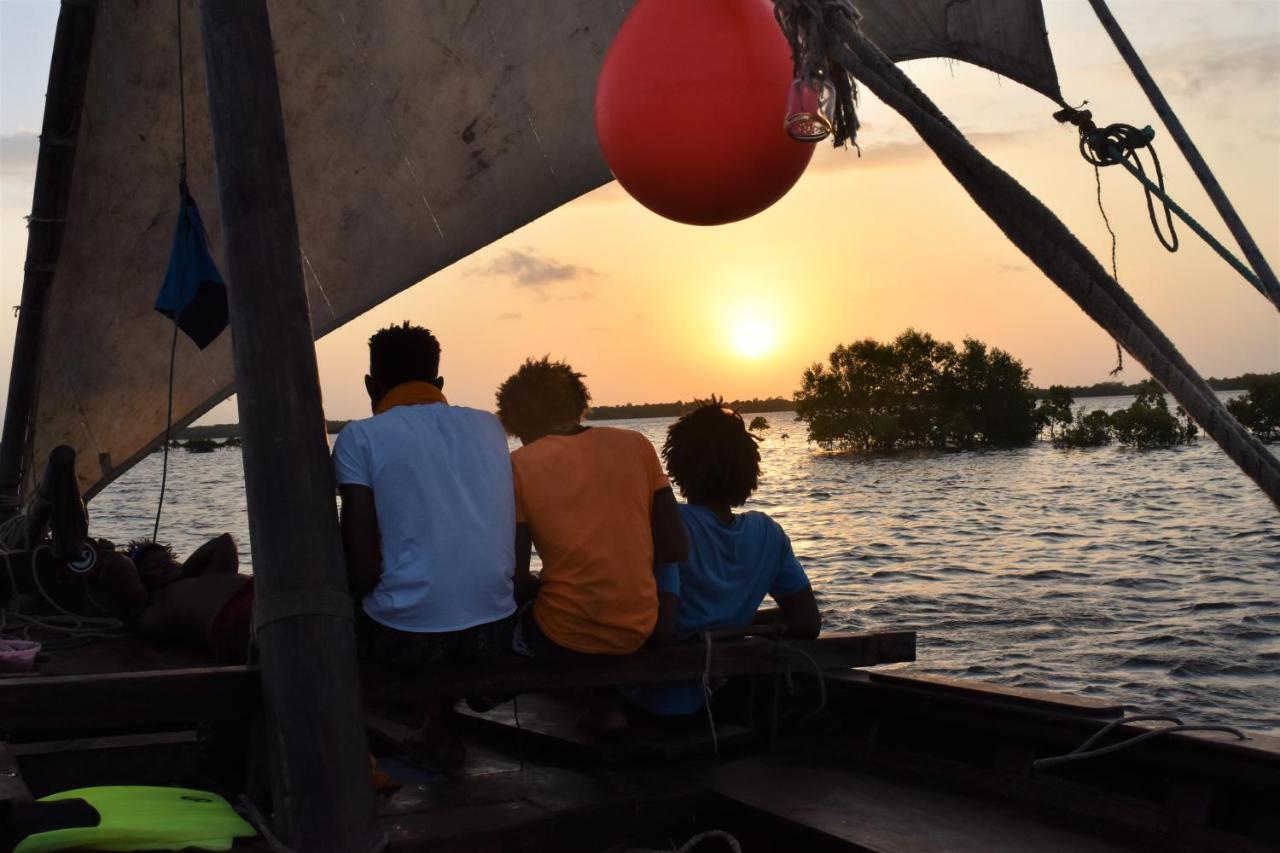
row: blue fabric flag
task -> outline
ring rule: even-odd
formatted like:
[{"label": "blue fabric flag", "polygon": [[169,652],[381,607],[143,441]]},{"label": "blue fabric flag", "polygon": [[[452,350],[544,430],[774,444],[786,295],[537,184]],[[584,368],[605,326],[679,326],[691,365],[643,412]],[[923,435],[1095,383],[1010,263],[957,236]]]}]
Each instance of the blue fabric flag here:
[{"label": "blue fabric flag", "polygon": [[165,280],[154,304],[154,309],[169,317],[202,349],[216,339],[228,323],[228,312],[226,287],[209,250],[207,236],[198,209],[185,184],[180,184],[181,204]]}]

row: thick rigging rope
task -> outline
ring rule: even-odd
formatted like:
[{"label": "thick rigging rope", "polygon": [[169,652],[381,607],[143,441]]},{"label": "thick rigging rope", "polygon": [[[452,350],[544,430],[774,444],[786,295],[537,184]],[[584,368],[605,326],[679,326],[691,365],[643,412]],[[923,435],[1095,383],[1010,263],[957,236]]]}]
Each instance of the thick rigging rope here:
[{"label": "thick rigging rope", "polygon": [[[1280,461],[1228,413],[1223,403],[1160,330],[1057,217],[1019,183],[976,150],[948,118],[914,85],[908,77],[855,27],[836,22],[840,29],[827,39],[828,57],[908,120],[949,171],[1010,240],[1093,319],[1145,367],[1262,490],[1280,508]],[[793,0],[776,0],[783,5]]]}]

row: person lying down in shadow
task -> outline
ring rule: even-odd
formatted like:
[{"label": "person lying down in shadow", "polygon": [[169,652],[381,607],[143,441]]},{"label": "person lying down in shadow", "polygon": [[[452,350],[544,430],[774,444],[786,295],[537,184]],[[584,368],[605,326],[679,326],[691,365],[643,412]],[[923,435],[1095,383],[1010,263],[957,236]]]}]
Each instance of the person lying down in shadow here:
[{"label": "person lying down in shadow", "polygon": [[90,590],[101,607],[121,619],[143,637],[179,642],[210,653],[223,663],[244,663],[248,658],[254,591],[252,576],[240,574],[237,544],[230,534],[224,533],[206,542],[180,563],[170,546],[149,540],[135,540],[122,550],[105,540],[99,540],[101,571]]}]

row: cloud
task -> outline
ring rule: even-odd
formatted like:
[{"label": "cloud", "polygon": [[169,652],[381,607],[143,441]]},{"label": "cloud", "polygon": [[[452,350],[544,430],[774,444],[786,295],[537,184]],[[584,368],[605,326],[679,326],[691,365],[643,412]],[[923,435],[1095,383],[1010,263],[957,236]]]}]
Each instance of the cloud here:
[{"label": "cloud", "polygon": [[519,320],[523,319],[523,314],[520,312],[503,312],[497,315],[498,320]]},{"label": "cloud", "polygon": [[38,134],[20,129],[17,133],[0,135],[0,169],[9,174],[25,172],[34,173],[38,155],[39,139]]},{"label": "cloud", "polygon": [[549,258],[540,257],[531,246],[520,250],[508,249],[485,266],[470,270],[467,274],[492,277],[509,277],[517,286],[538,289],[551,284],[600,276],[599,272],[581,265],[565,263]]},{"label": "cloud", "polygon": [[1181,46],[1178,50],[1157,54],[1150,58],[1151,71],[1167,94],[1191,96],[1210,94],[1238,94],[1244,92],[1273,93],[1280,80],[1280,62],[1276,61],[1280,40],[1273,36],[1213,40]]},{"label": "cloud", "polygon": [[[851,168],[873,168],[903,165],[936,158],[933,152],[922,140],[875,143],[870,141],[865,134],[861,138],[868,141],[863,145],[861,157],[854,149],[843,150],[835,149],[828,145],[816,152],[808,170],[814,172],[828,172]],[[1003,131],[966,131],[965,136],[978,150],[987,151],[994,147],[1018,143],[1056,127],[1047,125],[1036,129]]]}]

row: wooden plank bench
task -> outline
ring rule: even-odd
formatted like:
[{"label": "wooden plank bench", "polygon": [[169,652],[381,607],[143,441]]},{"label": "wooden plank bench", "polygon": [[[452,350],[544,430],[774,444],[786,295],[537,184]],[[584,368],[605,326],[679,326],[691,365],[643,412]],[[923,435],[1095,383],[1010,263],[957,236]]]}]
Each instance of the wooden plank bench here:
[{"label": "wooden plank bench", "polygon": [[[255,666],[214,666],[129,672],[55,675],[0,679],[0,723],[7,734],[31,731],[82,731],[243,718],[262,700],[259,673]],[[548,691],[581,687],[657,683],[701,678],[706,660],[705,647],[694,644],[642,651],[632,655],[552,664],[513,656],[470,667],[441,667],[425,675],[409,678],[368,667],[361,673],[366,704],[412,703],[426,698],[498,695],[537,690]],[[762,675],[774,672],[781,656],[795,671],[844,669],[915,660],[915,632],[829,634],[814,640],[783,640],[749,638],[713,643],[710,673],[713,678]]]},{"label": "wooden plank bench", "polygon": [[[700,644],[685,644],[641,651],[627,656],[601,656],[565,662],[549,662],[514,656],[503,657],[481,666],[436,668],[427,675],[409,677],[367,665],[362,668],[362,682],[366,704],[506,694],[528,691],[550,691],[584,687],[650,684],[700,679],[706,666],[706,647]],[[709,672],[712,679],[773,674],[782,660],[796,672],[839,670],[915,660],[916,635],[912,631],[850,634],[830,634],[811,640],[753,637],[713,642]]]}]

